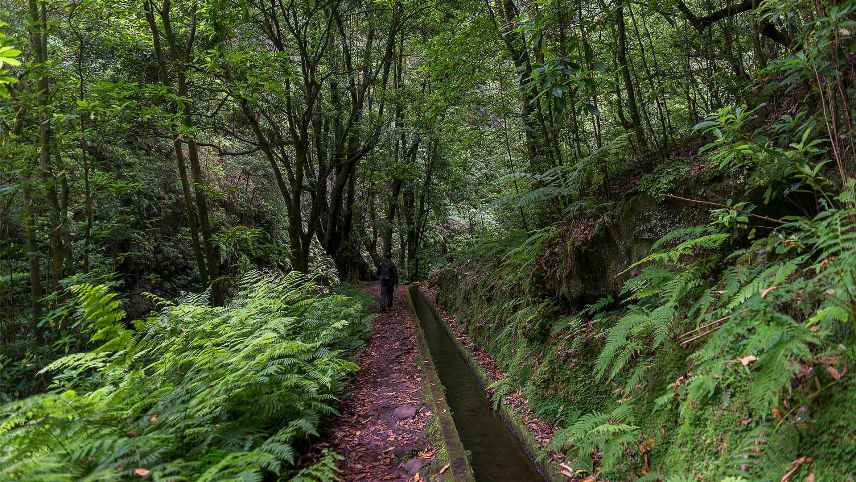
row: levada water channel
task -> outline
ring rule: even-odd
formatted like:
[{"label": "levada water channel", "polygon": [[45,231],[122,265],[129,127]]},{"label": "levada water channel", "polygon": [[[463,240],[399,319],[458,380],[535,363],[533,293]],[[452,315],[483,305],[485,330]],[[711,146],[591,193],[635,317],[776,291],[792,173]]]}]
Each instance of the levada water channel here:
[{"label": "levada water channel", "polygon": [[416,287],[409,290],[416,314],[420,320],[432,359],[445,390],[445,396],[462,443],[469,455],[469,460],[476,480],[480,482],[521,482],[546,480],[539,473],[524,451],[522,446],[500,416],[494,411],[477,375],[473,372],[460,348],[452,338],[450,333],[438,318],[431,305]]}]

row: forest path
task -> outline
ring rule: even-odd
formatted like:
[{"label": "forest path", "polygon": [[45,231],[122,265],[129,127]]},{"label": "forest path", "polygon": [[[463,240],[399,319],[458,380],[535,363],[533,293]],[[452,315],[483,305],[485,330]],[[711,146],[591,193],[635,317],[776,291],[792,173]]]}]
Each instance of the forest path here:
[{"label": "forest path", "polygon": [[[330,428],[332,449],[344,456],[340,466],[345,481],[421,480],[417,474],[420,468],[430,462],[435,452],[426,437],[426,427],[432,415],[430,410],[423,400],[422,373],[416,362],[418,351],[413,316],[404,301],[406,288],[398,287],[393,307],[385,313],[379,313],[374,321],[373,333],[357,358],[360,370],[348,386],[341,410],[341,416],[334,420]],[[362,286],[364,291],[378,298],[380,285],[373,283]]]}]

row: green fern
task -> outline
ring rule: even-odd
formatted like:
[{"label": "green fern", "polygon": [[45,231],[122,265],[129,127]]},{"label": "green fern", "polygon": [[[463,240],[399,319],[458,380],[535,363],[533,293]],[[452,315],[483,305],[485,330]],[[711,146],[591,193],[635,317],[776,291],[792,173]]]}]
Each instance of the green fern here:
[{"label": "green fern", "polygon": [[321,456],[320,460],[313,465],[303,469],[294,476],[291,480],[293,482],[319,482],[336,481],[340,480],[340,472],[337,466],[338,461],[343,458],[334,452],[324,450]]},{"label": "green fern", "polygon": [[622,465],[626,463],[625,450],[637,443],[639,436],[639,429],[635,421],[634,407],[630,404],[620,405],[608,414],[600,413],[591,413],[580,416],[572,424],[556,433],[547,448],[551,450],[564,450],[574,457],[578,464],[584,464],[592,473],[596,468],[591,455],[595,453],[601,454],[600,463],[602,471],[608,473],[615,471]]},{"label": "green fern", "polygon": [[125,315],[115,298],[105,287],[86,285],[78,286],[81,316],[94,341],[102,343],[95,351],[64,356],[44,369],[54,375],[54,391],[0,406],[0,480],[131,480],[137,468],[159,480],[260,480],[272,476],[298,476],[305,480],[335,480],[335,456],[327,453],[316,465],[298,472],[295,467],[297,446],[317,434],[321,417],[335,413],[336,395],[342,391],[344,379],[358,368],[344,356],[366,332],[366,315],[361,305],[349,298],[324,294],[304,275],[249,272],[240,280],[240,293],[226,307],[208,307],[201,296],[187,295],[174,304],[162,303],[159,313],[136,323],[138,330],[129,330],[123,323]]}]

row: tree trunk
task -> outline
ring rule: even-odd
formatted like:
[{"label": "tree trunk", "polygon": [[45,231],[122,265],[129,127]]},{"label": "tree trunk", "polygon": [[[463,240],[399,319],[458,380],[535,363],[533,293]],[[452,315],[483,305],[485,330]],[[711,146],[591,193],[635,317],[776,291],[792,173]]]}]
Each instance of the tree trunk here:
[{"label": "tree trunk", "polygon": [[635,133],[638,144],[643,153],[647,150],[647,144],[642,126],[638,105],[636,99],[636,93],[627,58],[627,42],[623,3],[616,9],[616,23],[618,36],[617,54],[617,58],[625,86],[632,125],[630,126]]},{"label": "tree trunk", "polygon": [[[390,191],[383,228],[383,247],[382,254],[384,258],[391,258],[392,252],[392,244],[393,228],[399,201],[399,196],[402,184],[402,180],[398,171],[401,166],[402,157],[408,158],[407,152],[403,157],[400,151],[405,148],[405,133],[403,129],[403,107],[401,99],[396,99],[393,134],[394,138],[393,155],[393,167],[396,171],[390,185]],[[396,91],[400,88],[403,71],[403,35],[399,38],[398,52],[394,75],[394,87]],[[418,146],[418,139],[414,144]]]},{"label": "tree trunk", "polygon": [[40,256],[36,248],[35,233],[35,209],[33,203],[32,189],[30,175],[28,174],[24,176],[23,187],[23,191],[25,207],[24,212],[25,217],[24,222],[25,250],[28,256],[30,267],[31,302],[33,322],[36,323],[41,317],[42,308],[41,299],[43,295],[43,291],[41,281]]},{"label": "tree trunk", "polygon": [[503,28],[499,27],[492,9],[491,14],[500,36],[503,40],[515,66],[518,78],[518,84],[520,92],[521,114],[530,166],[530,173],[541,173],[551,168],[550,154],[541,120],[538,115],[537,102],[537,94],[532,87],[532,68],[526,40],[523,33],[517,29],[518,23],[519,11],[513,0],[500,0],[498,7],[502,14]]},{"label": "tree trunk", "polygon": [[[36,243],[36,210],[33,199],[31,163],[28,159],[22,173],[22,186],[24,205],[23,213],[24,249],[30,265],[30,272],[31,312],[34,329],[42,314],[42,306],[41,299],[43,295],[40,255]],[[15,123],[13,129],[15,138],[20,138],[23,133],[25,113],[23,106],[17,106],[15,114]]]},{"label": "tree trunk", "polygon": [[[188,144],[188,150],[194,189],[199,217],[200,225],[209,277],[212,289],[212,303],[218,307],[225,302],[225,293],[223,282],[220,278],[219,267],[219,259],[213,243],[213,236],[209,218],[209,211],[205,183],[198,157],[198,147],[194,139],[189,139]],[[190,117],[189,112],[186,117]]]},{"label": "tree trunk", "polygon": [[200,242],[198,221],[191,191],[191,187],[186,165],[184,150],[180,139],[176,138],[173,142],[174,151],[176,156],[176,164],[182,189],[185,211],[191,236],[191,244],[202,284],[207,286],[209,283],[209,275],[205,258]]},{"label": "tree trunk", "polygon": [[52,168],[52,156],[53,134],[51,125],[50,106],[50,80],[46,69],[47,57],[47,7],[43,1],[40,9],[38,0],[29,0],[29,10],[31,23],[30,30],[30,41],[37,66],[38,74],[36,101],[38,110],[39,130],[39,169],[49,207],[50,230],[51,286],[52,291],[59,291],[59,282],[63,276],[63,261],[64,257],[63,238],[63,223],[61,217],[61,212],[55,177]]},{"label": "tree trunk", "polygon": [[[660,97],[657,93],[659,90],[655,75],[648,63],[645,49],[637,20],[630,5],[628,5],[628,11],[633,25],[644,73],[656,105],[658,117],[662,131],[662,141],[658,145],[661,158],[665,159],[668,148],[668,129],[666,125],[664,110]],[[652,122],[646,111],[646,116],[648,119],[649,128],[653,136],[654,142],[657,143],[657,139],[653,127]],[[654,57],[654,62],[656,62],[656,52],[652,48],[652,54]]]},{"label": "tree trunk", "polygon": [[414,259],[417,255],[416,236],[415,196],[413,182],[408,180],[402,192],[402,215],[405,226],[404,238],[406,247],[406,266],[402,266],[405,270],[408,279],[412,280],[417,278],[417,273],[413,271],[414,263]]},{"label": "tree trunk", "polygon": [[[188,159],[190,163],[193,191],[196,204],[196,213],[202,238],[204,258],[203,264],[207,267],[206,277],[211,285],[212,295],[212,305],[222,305],[225,298],[224,288],[219,275],[219,260],[213,242],[213,236],[209,218],[209,211],[205,184],[199,160],[197,142],[192,136],[187,140],[188,148]],[[191,13],[191,32],[185,46],[181,50],[172,27],[171,18],[169,8],[169,2],[165,2],[161,15],[172,61],[176,64],[177,90],[178,97],[177,109],[186,132],[192,132],[194,127],[193,118],[193,102],[187,81],[187,68],[192,59],[194,45],[196,22],[196,6],[194,2]],[[177,148],[181,150],[182,146],[178,143]],[[188,204],[192,203],[188,198]]]},{"label": "tree trunk", "polygon": [[[175,153],[177,169],[181,186],[186,216],[191,236],[191,246],[199,273],[201,283],[207,286],[209,282],[209,275],[205,257],[199,238],[198,220],[194,206],[189,177],[187,171],[184,151],[180,137],[173,138],[173,148]],[[167,66],[168,61],[160,41],[161,35],[154,13],[154,6],[151,0],[147,0],[144,5],[146,12],[146,18],[150,28],[158,67],[159,82],[166,88],[173,89],[168,79]],[[172,37],[169,7],[169,3],[165,2],[163,11],[159,12],[164,25],[165,33],[168,39]],[[175,56],[172,47],[174,40],[170,42],[171,57]],[[178,106],[174,106],[174,112],[181,112]],[[172,61],[178,60],[172,57]]]},{"label": "tree trunk", "polygon": [[383,247],[383,257],[390,258],[392,254],[392,245],[393,227],[395,220],[398,203],[399,194],[401,190],[402,183],[402,179],[396,178],[391,183],[390,188],[390,192],[384,224]]},{"label": "tree trunk", "polygon": [[[82,254],[82,265],[84,273],[90,271],[90,253],[92,241],[92,228],[94,216],[94,208],[90,178],[90,166],[89,157],[87,154],[87,130],[89,112],[82,109],[79,113],[80,118],[79,122],[80,134],[79,147],[83,171],[85,214],[86,221],[84,233],[84,246]],[[79,84],[78,87],[79,91],[78,93],[80,101],[85,101],[86,97],[85,92],[85,83],[83,71],[83,61],[84,43],[82,35],[76,31],[78,42],[77,71]]]}]

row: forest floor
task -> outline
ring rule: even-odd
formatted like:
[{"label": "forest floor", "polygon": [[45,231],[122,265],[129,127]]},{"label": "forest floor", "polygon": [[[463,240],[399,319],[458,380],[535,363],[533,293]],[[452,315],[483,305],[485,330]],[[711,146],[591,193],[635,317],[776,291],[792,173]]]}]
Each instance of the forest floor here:
[{"label": "forest floor", "polygon": [[[374,321],[373,333],[357,358],[360,370],[346,389],[346,398],[342,401],[341,414],[330,426],[330,447],[344,457],[340,464],[344,481],[422,481],[418,471],[430,463],[437,449],[432,446],[426,432],[433,413],[423,401],[422,373],[416,362],[418,351],[413,316],[404,301],[406,287],[399,287],[392,308],[387,312],[379,313]],[[378,299],[380,285],[372,283],[363,286],[363,290]]]}]

